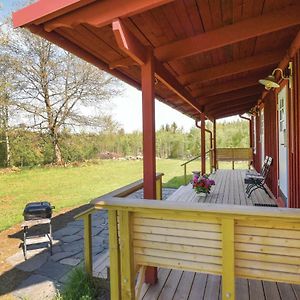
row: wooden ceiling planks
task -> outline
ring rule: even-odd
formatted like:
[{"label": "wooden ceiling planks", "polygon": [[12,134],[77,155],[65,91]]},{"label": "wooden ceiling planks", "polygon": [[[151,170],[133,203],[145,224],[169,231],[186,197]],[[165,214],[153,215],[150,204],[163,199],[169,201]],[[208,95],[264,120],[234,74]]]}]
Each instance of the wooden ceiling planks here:
[{"label": "wooden ceiling planks", "polygon": [[[200,53],[178,59],[162,62],[164,66],[173,76],[178,78],[183,86],[206,105],[211,105],[219,102],[228,103],[237,99],[239,93],[245,97],[259,95],[249,90],[257,91],[260,87],[257,82],[259,78],[272,72],[277,63],[251,65],[248,61],[255,60],[262,53],[274,52],[280,49],[286,50],[299,30],[300,26],[286,27],[284,18],[277,17],[278,23],[273,21],[275,27],[284,27],[284,29],[267,33],[231,43]],[[167,46],[174,42],[180,41],[209,32],[256,17],[265,16],[261,20],[268,18],[275,21],[267,14],[274,13],[281,17],[281,10],[289,10],[289,6],[298,4],[299,0],[177,0],[171,1],[155,0],[155,4],[160,2],[163,6],[153,7],[152,2],[148,0],[142,3],[136,0],[131,0],[124,6],[128,7],[135,2],[140,7],[149,5],[151,9],[141,12],[131,14],[128,9],[122,21],[144,46],[150,46],[155,49]],[[86,24],[80,24],[73,28],[59,28],[54,31],[58,33],[108,65],[112,66],[120,72],[136,82],[140,83],[140,68],[122,52],[117,45],[110,25],[99,28]],[[156,87],[156,93],[164,102],[173,107],[177,105],[179,110],[192,116],[198,113],[187,105],[175,94],[160,83]],[[53,24],[59,25],[60,18],[47,21],[46,26]],[[183,79],[193,72],[197,72],[191,81]],[[101,14],[97,15],[93,12],[93,17],[103,21]],[[112,16],[114,12],[104,12],[104,17]],[[239,63],[245,68],[237,68]],[[226,114],[230,113],[226,106]],[[98,3],[93,6],[103,5]],[[297,14],[291,10],[291,14]],[[290,23],[295,22],[291,19]]]}]

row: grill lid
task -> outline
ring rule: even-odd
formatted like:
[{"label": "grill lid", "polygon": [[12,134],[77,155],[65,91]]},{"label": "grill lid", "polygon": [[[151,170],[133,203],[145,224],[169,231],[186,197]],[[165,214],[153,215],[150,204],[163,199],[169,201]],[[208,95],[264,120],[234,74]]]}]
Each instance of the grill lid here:
[{"label": "grill lid", "polygon": [[24,209],[23,214],[25,220],[30,220],[46,218],[51,218],[52,216],[52,211],[54,208],[49,202],[45,201],[43,202],[32,202],[27,204]]}]

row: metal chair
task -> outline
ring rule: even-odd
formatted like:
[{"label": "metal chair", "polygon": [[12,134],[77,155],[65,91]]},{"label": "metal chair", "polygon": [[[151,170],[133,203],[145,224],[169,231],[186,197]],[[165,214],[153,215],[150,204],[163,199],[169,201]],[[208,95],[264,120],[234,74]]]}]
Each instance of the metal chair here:
[{"label": "metal chair", "polygon": [[271,199],[271,196],[265,186],[265,184],[272,162],[273,159],[270,157],[266,157],[265,162],[262,169],[262,172],[257,174],[246,174],[246,178],[244,180],[245,184],[247,184],[246,190],[246,194],[247,194],[249,198],[254,191],[258,189],[263,189]]}]

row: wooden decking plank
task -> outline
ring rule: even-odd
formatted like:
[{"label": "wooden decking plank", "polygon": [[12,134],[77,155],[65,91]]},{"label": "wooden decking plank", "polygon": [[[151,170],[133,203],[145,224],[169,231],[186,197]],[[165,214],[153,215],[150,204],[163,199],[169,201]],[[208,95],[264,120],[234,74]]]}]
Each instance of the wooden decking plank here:
[{"label": "wooden decking plank", "polygon": [[203,300],[218,300],[219,296],[220,286],[221,282],[221,278],[220,276],[212,275],[208,275],[207,283]]},{"label": "wooden decking plank", "polygon": [[175,293],[179,282],[182,276],[183,272],[184,271],[178,270],[171,270],[171,272],[160,294],[158,299],[161,300],[166,300],[173,299]]},{"label": "wooden decking plank", "polygon": [[278,289],[277,284],[275,282],[263,281],[263,286],[266,300],[281,300],[281,298]]},{"label": "wooden decking plank", "polygon": [[249,284],[249,290],[250,300],[265,300],[264,292],[263,288],[262,281],[254,280],[250,280],[250,279],[248,280]]},{"label": "wooden decking plank", "polygon": [[300,285],[292,285],[292,287],[293,289],[297,300],[300,300]]},{"label": "wooden decking plank", "polygon": [[[142,298],[144,300],[150,300],[157,299],[159,296],[171,271],[170,269],[160,269],[158,275],[158,280],[157,284],[149,286],[149,287],[146,292]],[[141,295],[143,295],[142,293]]]},{"label": "wooden decking plank", "polygon": [[242,176],[241,170],[237,170],[236,175],[237,173],[237,189],[238,193],[239,201],[238,205],[245,205],[246,203],[244,193],[243,184],[241,184],[241,180]]},{"label": "wooden decking plank", "polygon": [[283,283],[277,283],[279,292],[282,300],[297,300],[297,299],[291,284]]},{"label": "wooden decking plank", "polygon": [[249,300],[249,291],[248,280],[246,279],[240,278],[236,278],[236,299],[243,300]]},{"label": "wooden decking plank", "polygon": [[198,300],[203,299],[206,286],[207,282],[207,278],[208,276],[207,274],[197,273],[196,273],[191,290],[188,300]]},{"label": "wooden decking plank", "polygon": [[195,276],[195,272],[192,272],[184,271],[176,290],[173,300],[187,300],[189,296],[190,292],[193,282]]}]

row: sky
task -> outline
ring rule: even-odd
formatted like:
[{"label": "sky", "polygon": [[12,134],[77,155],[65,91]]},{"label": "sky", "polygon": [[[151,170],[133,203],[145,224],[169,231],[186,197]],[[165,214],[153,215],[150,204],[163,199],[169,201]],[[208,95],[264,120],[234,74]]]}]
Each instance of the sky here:
[{"label": "sky", "polygon": [[[121,97],[117,97],[110,102],[109,107],[109,111],[114,120],[118,121],[127,133],[137,130],[142,131],[142,97],[140,91],[126,84],[125,92]],[[170,124],[175,121],[177,125],[187,131],[195,124],[194,120],[182,114],[157,100],[155,101],[156,123],[156,128],[158,129],[165,124]],[[16,7],[21,7],[29,1],[26,0],[0,0],[0,17],[2,21],[14,11],[16,10]]]}]

